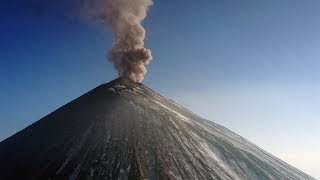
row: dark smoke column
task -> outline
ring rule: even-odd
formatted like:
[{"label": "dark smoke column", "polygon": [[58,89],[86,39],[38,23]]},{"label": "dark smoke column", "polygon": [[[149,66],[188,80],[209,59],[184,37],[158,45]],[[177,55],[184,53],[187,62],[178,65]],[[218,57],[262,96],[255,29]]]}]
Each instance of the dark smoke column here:
[{"label": "dark smoke column", "polygon": [[145,65],[149,63],[152,58],[151,51],[144,47],[145,31],[141,23],[147,14],[148,7],[153,4],[152,0],[103,0],[103,19],[106,24],[110,27],[113,32],[115,37],[115,41],[112,49],[108,55],[109,62],[110,61],[118,71],[119,76],[122,77],[129,78],[136,82],[141,82],[147,72]]}]

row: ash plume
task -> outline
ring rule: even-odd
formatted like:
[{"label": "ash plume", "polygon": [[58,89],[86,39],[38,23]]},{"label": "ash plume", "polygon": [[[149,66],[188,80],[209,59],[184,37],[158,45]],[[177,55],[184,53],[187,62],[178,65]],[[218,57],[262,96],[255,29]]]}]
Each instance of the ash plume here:
[{"label": "ash plume", "polygon": [[142,82],[147,71],[145,66],[149,63],[152,58],[151,51],[144,47],[145,31],[141,23],[146,17],[148,8],[153,4],[152,0],[96,0],[94,11],[98,9],[99,18],[103,20],[103,23],[109,27],[115,36],[115,40],[113,46],[111,50],[108,54],[108,59],[114,66],[117,70],[120,77],[128,78],[136,82]]}]

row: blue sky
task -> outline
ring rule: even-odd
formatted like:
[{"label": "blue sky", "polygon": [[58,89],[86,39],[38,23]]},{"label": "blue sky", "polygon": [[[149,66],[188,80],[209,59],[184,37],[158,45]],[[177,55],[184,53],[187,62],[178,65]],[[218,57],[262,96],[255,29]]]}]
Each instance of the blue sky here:
[{"label": "blue sky", "polygon": [[[166,1],[154,0],[154,5],[144,23],[147,32],[146,47],[151,48],[154,58],[148,68],[148,73],[144,83],[160,93],[176,101],[199,115],[223,125],[253,142],[273,154],[315,177],[320,178],[320,109],[320,50],[320,1],[283,0],[249,1],[238,0]],[[62,0],[54,4],[47,0],[5,0],[0,7],[0,115],[0,140],[4,139],[77,97],[97,86],[116,78],[116,72],[106,60],[106,54],[112,43],[112,34],[99,25],[74,18],[73,13]]]}]

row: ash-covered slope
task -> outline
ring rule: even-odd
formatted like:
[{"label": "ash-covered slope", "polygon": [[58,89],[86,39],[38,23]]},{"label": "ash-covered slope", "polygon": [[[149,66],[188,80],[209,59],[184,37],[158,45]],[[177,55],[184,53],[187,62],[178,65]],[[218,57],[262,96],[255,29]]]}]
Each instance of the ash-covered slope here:
[{"label": "ash-covered slope", "polygon": [[202,119],[186,109],[159,95],[141,84],[132,83],[123,79],[118,79],[106,84],[102,85],[82,96],[0,143],[0,179],[153,179],[243,179],[247,180],[268,179],[280,180],[309,179],[313,178],[262,150],[248,141],[227,129],[212,122]]}]

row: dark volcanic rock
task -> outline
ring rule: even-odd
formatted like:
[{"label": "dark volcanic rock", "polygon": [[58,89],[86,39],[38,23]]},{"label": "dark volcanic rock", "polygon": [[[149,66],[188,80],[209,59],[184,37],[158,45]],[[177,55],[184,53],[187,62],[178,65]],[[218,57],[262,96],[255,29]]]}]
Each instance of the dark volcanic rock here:
[{"label": "dark volcanic rock", "polygon": [[132,83],[123,79],[118,79],[100,86],[57,110],[9,138],[0,143],[0,179],[129,179],[221,179],[225,180],[236,179],[254,180],[259,179],[291,180],[296,179],[314,179],[306,174],[271,155],[243,138],[227,129],[212,122],[202,119],[186,109],[159,95],[141,84]]}]

